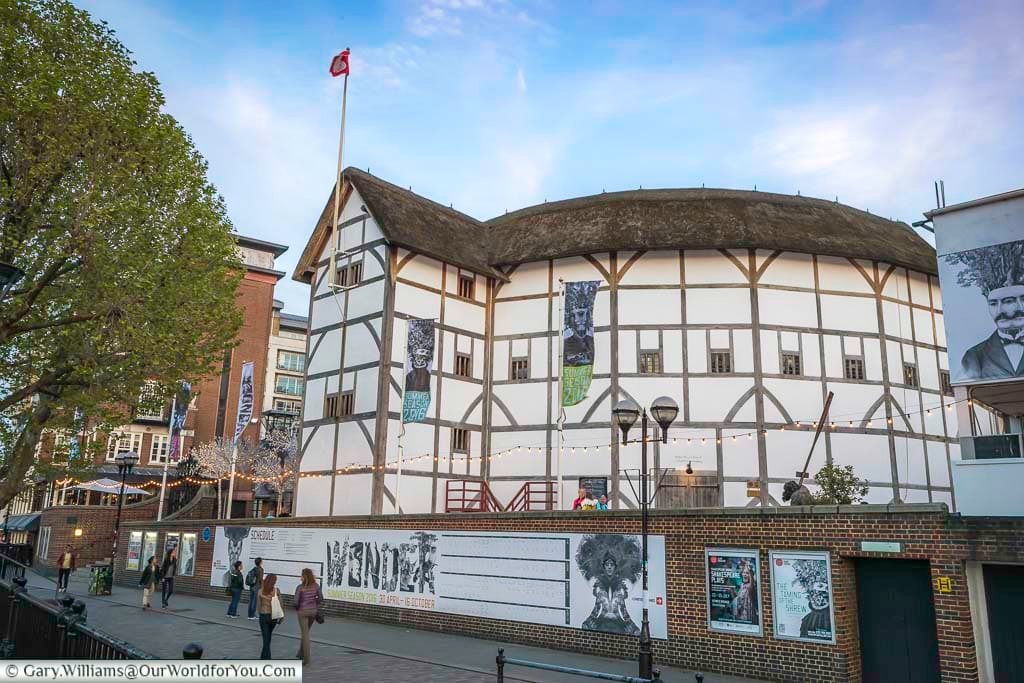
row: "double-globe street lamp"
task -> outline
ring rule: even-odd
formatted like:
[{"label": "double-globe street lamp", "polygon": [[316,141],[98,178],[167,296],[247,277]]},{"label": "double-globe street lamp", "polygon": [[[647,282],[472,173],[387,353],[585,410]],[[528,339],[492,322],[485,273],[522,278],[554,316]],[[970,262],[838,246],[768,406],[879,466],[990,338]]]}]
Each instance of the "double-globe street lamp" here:
[{"label": "double-globe street lamp", "polygon": [[[621,429],[623,445],[640,442],[641,446],[641,461],[639,501],[641,506],[642,528],[642,599],[643,605],[638,657],[639,669],[639,678],[653,679],[653,657],[648,610],[648,524],[649,520],[648,465],[647,449],[649,420],[647,411],[641,408],[634,400],[628,398],[617,402],[612,411],[613,423]],[[661,438],[663,443],[667,443],[667,431],[678,415],[678,404],[669,397],[663,396],[654,400],[650,407],[650,413],[661,429]],[[627,439],[628,432],[636,423],[639,418],[641,422],[641,431],[640,438],[631,441]]]},{"label": "double-globe street lamp", "polygon": [[117,512],[114,531],[113,540],[112,558],[110,572],[110,579],[112,585],[114,573],[114,567],[117,557],[117,551],[119,535],[119,528],[126,484],[126,478],[131,472],[133,468],[139,461],[139,455],[133,451],[118,453],[115,459],[121,479]]}]

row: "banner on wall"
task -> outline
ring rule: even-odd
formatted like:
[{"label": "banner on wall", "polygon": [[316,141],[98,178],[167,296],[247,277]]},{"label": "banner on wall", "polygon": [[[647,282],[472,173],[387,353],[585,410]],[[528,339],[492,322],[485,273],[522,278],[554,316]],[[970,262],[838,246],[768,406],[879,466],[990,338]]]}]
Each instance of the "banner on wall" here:
[{"label": "banner on wall", "polygon": [[174,413],[171,415],[168,457],[170,462],[178,462],[180,455],[180,435],[186,419],[191,397],[191,384],[188,382],[181,382],[176,396]]},{"label": "banner on wall", "polygon": [[[359,529],[331,529],[229,526],[216,528],[211,573],[211,586],[226,586],[228,569],[240,559],[246,572],[260,556],[265,572],[277,574],[281,592],[294,591],[303,568],[310,568],[320,581],[325,599],[562,626],[598,632],[638,635],[642,615],[641,548],[639,535],[609,534],[545,534]],[[649,614],[653,638],[667,639],[667,617],[664,536],[649,536]]]},{"label": "banner on wall", "polygon": [[762,636],[760,600],[759,551],[731,548],[706,548],[706,565],[709,630]]},{"label": "banner on wall", "polygon": [[835,644],[833,593],[831,579],[830,557],[828,552],[794,552],[770,551],[774,634],[776,638]]},{"label": "banner on wall", "polygon": [[405,375],[403,395],[403,423],[411,423],[422,422],[426,417],[431,400],[430,385],[430,375],[433,367],[435,336],[433,319],[412,319],[407,321],[407,347],[404,371]]},{"label": "banner on wall", "polygon": [[254,398],[253,375],[253,362],[250,361],[243,364],[240,385],[239,403],[234,436],[234,442],[237,442],[244,430],[248,425],[253,413]]},{"label": "banner on wall", "polygon": [[594,359],[594,333],[593,308],[600,281],[565,282],[562,342],[562,406],[572,406],[581,402],[586,396],[592,382]]}]

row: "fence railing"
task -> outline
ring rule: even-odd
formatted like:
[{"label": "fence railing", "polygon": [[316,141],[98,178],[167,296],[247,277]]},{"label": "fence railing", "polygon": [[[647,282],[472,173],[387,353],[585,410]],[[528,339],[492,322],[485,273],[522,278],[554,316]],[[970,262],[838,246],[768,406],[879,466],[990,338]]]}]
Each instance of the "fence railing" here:
[{"label": "fence railing", "polygon": [[445,511],[449,513],[454,512],[501,512],[505,509],[494,496],[486,482],[477,480],[447,480],[446,485],[446,498]]},{"label": "fence railing", "polygon": [[554,509],[557,490],[555,482],[547,481],[536,481],[525,483],[505,508],[505,511],[513,512],[547,510]]},{"label": "fence railing", "polygon": [[[595,679],[613,681],[621,683],[661,683],[660,671],[655,668],[652,678],[647,678],[587,670],[544,663],[505,657],[503,648],[498,650],[498,654],[496,658],[497,672],[497,683],[504,683],[504,666],[514,666],[555,672]],[[697,680],[702,680],[704,676],[700,676]]]},{"label": "fence railing", "polygon": [[0,630],[0,658],[35,659],[91,659],[98,660],[157,659],[154,656],[87,624],[87,609],[85,603],[66,594],[58,600],[29,593],[25,565],[5,556],[0,557]]}]

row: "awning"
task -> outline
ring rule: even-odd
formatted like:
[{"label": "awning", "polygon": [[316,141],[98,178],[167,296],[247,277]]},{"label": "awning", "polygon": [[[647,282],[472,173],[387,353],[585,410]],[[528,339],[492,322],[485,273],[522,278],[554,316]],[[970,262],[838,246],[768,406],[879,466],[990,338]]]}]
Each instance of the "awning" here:
[{"label": "awning", "polygon": [[6,520],[6,527],[8,531],[34,531],[38,530],[40,518],[40,513],[33,513],[24,515],[15,515]]},{"label": "awning", "polygon": [[[105,478],[101,478],[90,482],[85,482],[74,487],[75,489],[105,493],[120,494],[121,486],[120,482]],[[149,491],[127,485],[125,485],[124,492],[125,495],[150,495]]]}]

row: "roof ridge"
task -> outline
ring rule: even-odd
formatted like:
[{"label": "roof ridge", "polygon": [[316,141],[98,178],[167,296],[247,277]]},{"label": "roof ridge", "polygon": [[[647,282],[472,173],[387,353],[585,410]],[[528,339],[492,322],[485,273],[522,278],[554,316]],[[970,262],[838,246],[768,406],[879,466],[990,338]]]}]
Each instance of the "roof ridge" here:
[{"label": "roof ridge", "polygon": [[468,214],[456,210],[451,206],[446,206],[436,201],[412,191],[411,189],[404,188],[373,174],[363,171],[356,167],[347,167],[342,174],[351,174],[367,179],[372,182],[377,182],[392,188],[397,191],[405,194],[418,201],[424,202],[452,215],[469,221],[476,224],[480,227],[486,227],[484,222]]}]

